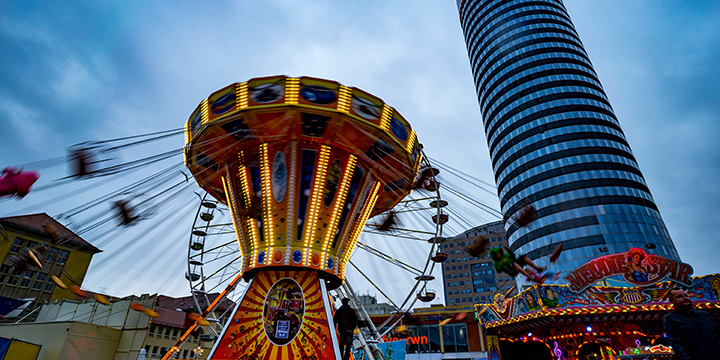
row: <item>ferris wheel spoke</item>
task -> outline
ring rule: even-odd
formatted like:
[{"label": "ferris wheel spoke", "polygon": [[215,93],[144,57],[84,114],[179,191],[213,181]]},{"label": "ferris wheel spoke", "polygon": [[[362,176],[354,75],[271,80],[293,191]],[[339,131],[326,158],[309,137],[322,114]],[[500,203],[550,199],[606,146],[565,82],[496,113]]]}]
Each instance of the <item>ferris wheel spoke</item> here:
[{"label": "ferris wheel spoke", "polygon": [[402,238],[407,239],[419,241],[426,241],[427,239],[418,238],[418,237],[407,236],[399,234],[389,234],[377,231],[367,230],[363,232],[370,234],[372,234],[386,236],[398,238]]},{"label": "ferris wheel spoke", "polygon": [[193,256],[198,256],[198,255],[211,253],[212,251],[217,250],[221,248],[237,242],[235,239],[229,241],[204,251]]},{"label": "ferris wheel spoke", "polygon": [[[228,263],[216,270],[208,276],[204,277],[203,282],[206,282],[207,279],[211,278],[216,275],[220,272],[229,267],[239,259],[243,259],[242,258],[241,256],[237,256],[237,257]],[[207,292],[212,291],[212,289],[206,289]],[[213,288],[213,289],[217,287],[217,286]]]},{"label": "ferris wheel spoke", "polygon": [[398,260],[393,257],[367,245],[361,242],[357,242],[357,247],[388,262],[416,275],[421,274],[420,270],[410,265]]}]

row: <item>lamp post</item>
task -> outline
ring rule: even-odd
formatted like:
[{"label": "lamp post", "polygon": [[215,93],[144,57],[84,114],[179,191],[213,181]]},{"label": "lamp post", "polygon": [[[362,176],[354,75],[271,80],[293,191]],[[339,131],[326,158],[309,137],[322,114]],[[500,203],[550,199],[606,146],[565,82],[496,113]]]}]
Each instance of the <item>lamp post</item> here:
[{"label": "lamp post", "polygon": [[201,359],[202,355],[204,351],[202,348],[203,347],[198,346],[198,347],[192,350],[193,355],[194,359]]}]

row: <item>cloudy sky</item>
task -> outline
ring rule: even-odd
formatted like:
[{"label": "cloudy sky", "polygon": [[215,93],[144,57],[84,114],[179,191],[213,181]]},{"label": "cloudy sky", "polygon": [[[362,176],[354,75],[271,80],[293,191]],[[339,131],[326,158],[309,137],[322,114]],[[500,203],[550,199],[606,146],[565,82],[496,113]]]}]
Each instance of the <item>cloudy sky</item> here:
[{"label": "cloudy sky", "polygon": [[[493,178],[455,0],[373,1],[160,1],[148,2],[74,1],[37,2],[13,0],[0,2],[0,125],[2,129],[0,167],[35,163],[67,155],[67,147],[84,141],[108,139],[180,128],[201,99],[223,86],[256,77],[280,74],[328,78],[369,91],[399,110],[412,123],[429,156],[489,183]],[[716,259],[720,249],[720,191],[716,185],[720,162],[720,66],[720,31],[720,4],[713,1],[572,1],[565,2],[636,156],[683,261],[690,263],[698,274],[720,272]],[[94,259],[85,286],[119,295],[160,292],[180,296],[187,294],[187,285],[181,285],[187,242],[186,235],[160,241],[156,235],[139,237],[167,226],[167,218],[148,218],[146,228],[118,232],[109,240],[90,233],[85,238],[105,250]],[[118,186],[98,184],[93,192],[76,183],[48,188],[67,173],[65,166],[43,169],[37,187],[47,187],[21,200],[0,200],[0,216],[43,211],[55,217]],[[140,150],[128,150],[118,156],[126,160],[182,147],[182,138],[176,137]],[[399,298],[408,290],[382,268],[367,265],[369,275]],[[357,274],[350,274],[357,291],[375,293]],[[485,192],[474,192],[480,200],[497,208],[498,200]],[[132,281],[115,282],[112,275],[126,272],[134,268]],[[172,226],[187,229],[192,225],[186,221]],[[493,221],[493,217],[478,215],[477,221]],[[149,241],[163,245],[151,248],[141,244]],[[396,256],[421,257],[408,252]]]}]

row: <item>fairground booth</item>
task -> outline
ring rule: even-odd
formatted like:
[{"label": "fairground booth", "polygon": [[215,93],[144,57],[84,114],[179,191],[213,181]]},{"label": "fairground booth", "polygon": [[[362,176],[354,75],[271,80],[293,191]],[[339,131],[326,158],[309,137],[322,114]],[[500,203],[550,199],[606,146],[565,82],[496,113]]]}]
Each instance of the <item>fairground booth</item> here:
[{"label": "fairground booth", "polygon": [[[674,308],[667,298],[672,288],[683,288],[692,299],[696,309],[707,311],[720,318],[720,274],[691,277],[692,269],[689,265],[673,261],[659,256],[642,253],[642,261],[631,260],[638,249],[632,249],[626,253],[608,255],[589,262],[565,276],[567,285],[535,285],[509,298],[497,293],[492,304],[479,304],[475,306],[487,349],[489,359],[641,359],[671,358],[673,353],[663,329],[663,318]],[[623,278],[626,286],[605,286],[618,283],[606,279]]]}]

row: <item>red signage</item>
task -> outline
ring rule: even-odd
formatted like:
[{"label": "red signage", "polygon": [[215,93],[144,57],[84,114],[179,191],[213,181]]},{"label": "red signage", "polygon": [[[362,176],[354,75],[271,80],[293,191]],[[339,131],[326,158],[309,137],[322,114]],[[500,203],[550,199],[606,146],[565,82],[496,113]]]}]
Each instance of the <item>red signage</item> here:
[{"label": "red signage", "polygon": [[392,338],[385,336],[382,337],[383,342],[388,342],[402,340],[406,340],[407,345],[408,344],[428,344],[428,340],[427,336],[411,336],[405,339],[401,339],[396,337]]},{"label": "red signage", "polygon": [[569,283],[569,289],[575,293],[579,293],[598,281],[621,274],[624,280],[633,286],[649,286],[667,279],[687,287],[692,286],[691,276],[694,271],[690,265],[660,256],[652,254],[647,254],[644,250],[637,248],[632,248],[627,252],[603,256],[590,261],[574,270],[564,277]]}]

